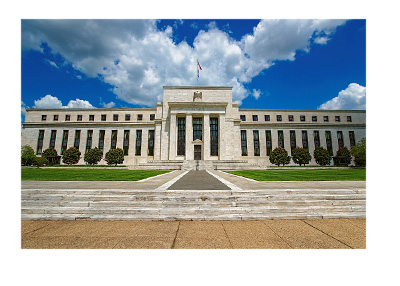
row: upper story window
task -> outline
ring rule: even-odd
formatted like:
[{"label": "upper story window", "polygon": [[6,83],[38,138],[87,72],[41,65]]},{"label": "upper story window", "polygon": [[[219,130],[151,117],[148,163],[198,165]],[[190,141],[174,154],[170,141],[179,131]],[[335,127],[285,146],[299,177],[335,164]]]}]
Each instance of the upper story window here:
[{"label": "upper story window", "polygon": [[288,115],[288,120],[290,121],[294,121],[294,119],[293,115]]},{"label": "upper story window", "polygon": [[53,121],[58,121],[59,115],[54,115],[53,117]]},{"label": "upper story window", "polygon": [[258,115],[254,115],[252,116],[253,120],[254,121],[258,121]]},{"label": "upper story window", "polygon": [[352,117],[351,116],[347,116],[347,122],[352,122]]},{"label": "upper story window", "polygon": [[329,122],[329,117],[328,116],[324,116],[324,122]]},{"label": "upper story window", "polygon": [[70,121],[70,115],[65,115],[65,121]]},{"label": "upper story window", "polygon": [[131,119],[131,115],[129,114],[125,114],[125,121],[130,121]]},{"label": "upper story window", "polygon": [[151,121],[155,120],[155,114],[150,114],[150,119]]},{"label": "upper story window", "polygon": [[270,115],[265,115],[265,121],[270,121]]},{"label": "upper story window", "polygon": [[77,115],[77,121],[82,121],[82,115]]},{"label": "upper story window", "polygon": [[47,119],[47,115],[42,115],[42,121],[46,121]]},{"label": "upper story window", "polygon": [[335,122],[340,122],[340,116],[335,116]]},{"label": "upper story window", "polygon": [[241,122],[242,121],[246,121],[246,116],[244,115],[240,115]]},{"label": "upper story window", "polygon": [[282,121],[282,116],[281,115],[277,115],[277,121]]},{"label": "upper story window", "polygon": [[143,115],[142,114],[138,114],[137,116],[137,120],[140,121],[143,119]]},{"label": "upper story window", "polygon": [[102,114],[101,117],[101,121],[106,121],[106,114]]},{"label": "upper story window", "polygon": [[304,122],[305,120],[305,116],[303,115],[300,116],[300,121]]},{"label": "upper story window", "polygon": [[118,121],[118,114],[114,114],[113,117],[113,121]]},{"label": "upper story window", "polygon": [[312,120],[313,122],[317,122],[317,116],[312,116]]},{"label": "upper story window", "polygon": [[94,121],[94,115],[89,115],[89,121]]}]

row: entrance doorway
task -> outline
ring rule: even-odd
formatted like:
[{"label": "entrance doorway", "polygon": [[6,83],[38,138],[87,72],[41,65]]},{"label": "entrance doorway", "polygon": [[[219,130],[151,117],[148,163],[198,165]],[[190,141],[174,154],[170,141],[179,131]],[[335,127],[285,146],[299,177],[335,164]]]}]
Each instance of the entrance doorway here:
[{"label": "entrance doorway", "polygon": [[201,160],[201,145],[194,145],[194,160]]}]

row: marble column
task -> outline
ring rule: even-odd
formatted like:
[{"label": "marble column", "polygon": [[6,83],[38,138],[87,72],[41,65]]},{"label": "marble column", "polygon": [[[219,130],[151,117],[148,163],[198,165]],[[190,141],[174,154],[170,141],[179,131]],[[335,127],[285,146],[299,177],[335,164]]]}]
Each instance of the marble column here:
[{"label": "marble column", "polygon": [[161,121],[156,121],[155,123],[154,148],[154,160],[160,160],[161,158]]},{"label": "marble column", "polygon": [[192,143],[193,141],[193,131],[192,114],[187,114],[186,117],[186,135],[185,133],[186,143],[185,150],[186,156],[186,160],[194,160],[194,148]]},{"label": "marble column", "polygon": [[176,143],[177,125],[176,127],[177,115],[175,114],[171,114],[170,117],[170,126],[169,151],[169,160],[175,160],[176,156]]},{"label": "marble column", "polygon": [[203,160],[210,160],[210,119],[210,115],[208,114],[204,114],[203,125]]}]

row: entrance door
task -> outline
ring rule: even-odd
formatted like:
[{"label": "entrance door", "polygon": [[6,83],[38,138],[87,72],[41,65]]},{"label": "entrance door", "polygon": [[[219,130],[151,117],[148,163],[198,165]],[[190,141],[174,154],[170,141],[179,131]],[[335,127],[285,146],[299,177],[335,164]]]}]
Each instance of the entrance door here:
[{"label": "entrance door", "polygon": [[201,145],[194,145],[194,160],[201,160]]}]

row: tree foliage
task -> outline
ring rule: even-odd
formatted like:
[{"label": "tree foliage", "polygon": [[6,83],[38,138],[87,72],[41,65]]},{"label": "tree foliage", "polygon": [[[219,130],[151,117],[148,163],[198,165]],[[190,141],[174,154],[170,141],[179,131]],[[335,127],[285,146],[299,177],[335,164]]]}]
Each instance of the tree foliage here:
[{"label": "tree foliage", "polygon": [[48,157],[54,157],[58,156],[57,151],[52,147],[51,147],[47,149],[42,152],[41,156],[48,159]]},{"label": "tree foliage", "polygon": [[38,167],[41,167],[49,164],[49,160],[45,157],[41,157],[37,156],[39,157],[35,157],[35,160],[33,164],[34,165]]},{"label": "tree foliage", "polygon": [[350,153],[354,156],[354,159],[355,165],[361,167],[365,167],[366,165],[366,139],[364,138],[355,146],[351,147]]},{"label": "tree foliage", "polygon": [[78,163],[81,156],[81,152],[77,149],[75,147],[71,147],[64,152],[62,159],[63,163],[70,165]]},{"label": "tree foliage", "polygon": [[114,149],[110,149],[105,155],[105,160],[109,166],[114,164],[116,165],[118,164],[122,164],[124,160],[124,153],[122,149],[118,148]]},{"label": "tree foliage", "polygon": [[21,147],[21,165],[26,166],[31,166],[35,161],[36,156],[34,151],[33,148],[28,145],[26,145]]},{"label": "tree foliage", "polygon": [[90,149],[86,152],[84,156],[84,160],[87,164],[92,165],[99,163],[103,156],[103,151],[96,147],[92,149]]},{"label": "tree foliage", "polygon": [[282,166],[289,164],[290,160],[290,157],[285,149],[281,147],[276,147],[271,153],[269,159],[272,164],[279,165],[277,166],[284,165]]},{"label": "tree foliage", "polygon": [[328,150],[323,148],[324,147],[316,147],[313,154],[314,156],[314,158],[317,164],[323,166],[330,165],[332,157],[331,156]]},{"label": "tree foliage", "polygon": [[295,164],[304,165],[309,164],[312,158],[310,154],[308,149],[296,147],[296,148],[293,149],[292,154],[292,159]]},{"label": "tree foliage", "polygon": [[339,165],[344,165],[348,166],[351,162],[352,158],[352,156],[350,152],[347,148],[348,147],[340,147],[337,152],[336,155],[336,164]]}]

